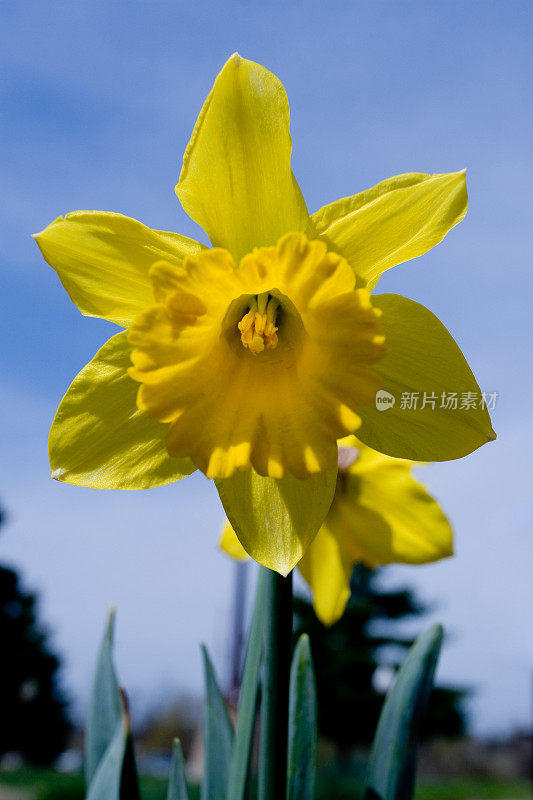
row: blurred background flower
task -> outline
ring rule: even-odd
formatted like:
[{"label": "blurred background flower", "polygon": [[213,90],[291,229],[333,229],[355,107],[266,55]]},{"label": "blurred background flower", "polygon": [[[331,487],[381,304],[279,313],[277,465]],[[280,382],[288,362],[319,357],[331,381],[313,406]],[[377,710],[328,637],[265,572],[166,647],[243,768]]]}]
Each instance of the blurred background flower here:
[{"label": "blurred background flower", "polygon": [[[389,457],[368,448],[351,435],[340,441],[338,457],[339,468],[334,498],[328,514],[318,533],[298,564],[298,570],[312,591],[314,611],[323,624],[331,625],[341,617],[351,594],[351,576],[357,563],[371,568],[392,563],[422,564],[434,562],[453,555],[453,534],[447,518],[437,502],[411,474],[413,462]],[[219,540],[222,550],[239,561],[247,560],[247,554],[228,521]]]}]

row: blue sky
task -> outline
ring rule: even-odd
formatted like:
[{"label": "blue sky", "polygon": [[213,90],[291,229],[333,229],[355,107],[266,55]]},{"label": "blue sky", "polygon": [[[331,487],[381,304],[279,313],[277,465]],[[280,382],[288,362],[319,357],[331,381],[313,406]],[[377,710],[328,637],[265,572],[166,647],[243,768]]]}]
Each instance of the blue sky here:
[{"label": "blue sky", "polygon": [[532,440],[531,323],[532,91],[530,54],[533,14],[530,2],[292,2],[90,2],[1,4],[2,182],[1,212],[2,312],[0,320],[2,432],[0,499],[9,516],[0,540],[0,559],[20,567],[29,586],[42,592],[44,614],[65,657],[64,682],[81,709],[90,678],[96,643],[109,602],[119,605],[118,657],[123,681],[139,696],[157,695],[160,685],[199,687],[198,641],[208,641],[221,671],[225,670],[233,568],[213,547],[222,515],[214,488],[198,475],[184,483],[144,493],[100,493],[50,482],[45,441],[54,410],[70,380],[114,330],[107,322],[83,318],[71,304],[52,270],[45,265],[30,237],[58,215],[79,208],[119,211],[156,227],[204,238],[180,208],[173,190],[195,118],[219,68],[234,50],[272,69],[285,84],[291,103],[294,169],[310,209],[365,188],[390,175],[409,171],[442,172],[467,168],[470,209],[465,221],[433,252],[389,272],[380,285],[426,304],[444,321],[463,348],[483,388],[500,393],[494,421],[499,441],[461,461],[427,467],[423,478],[448,511],[456,531],[456,558],[420,569],[390,568],[387,581],[410,580],[436,609],[428,619],[441,618],[451,636],[440,665],[440,677],[478,687],[471,704],[473,727],[480,732],[504,731],[527,723],[532,652],[530,612],[533,551],[530,464]]}]

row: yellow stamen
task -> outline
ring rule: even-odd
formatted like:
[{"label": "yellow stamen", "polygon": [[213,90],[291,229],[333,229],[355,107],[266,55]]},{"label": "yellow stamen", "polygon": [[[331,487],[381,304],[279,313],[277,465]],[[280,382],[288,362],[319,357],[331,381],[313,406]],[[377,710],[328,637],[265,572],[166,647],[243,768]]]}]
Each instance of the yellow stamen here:
[{"label": "yellow stamen", "polygon": [[265,292],[252,299],[249,310],[237,325],[241,334],[241,341],[244,347],[250,349],[253,355],[257,355],[265,349],[275,349],[278,342],[277,332],[278,328],[275,324],[277,310],[279,306],[279,302],[267,292]]}]

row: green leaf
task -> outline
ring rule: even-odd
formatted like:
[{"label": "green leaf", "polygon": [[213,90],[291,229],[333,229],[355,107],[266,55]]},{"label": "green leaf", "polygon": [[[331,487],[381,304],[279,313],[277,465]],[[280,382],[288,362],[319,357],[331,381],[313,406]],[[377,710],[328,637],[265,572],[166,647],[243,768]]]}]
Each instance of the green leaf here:
[{"label": "green leaf", "polygon": [[180,740],[175,738],[173,745],[172,758],[167,796],[167,800],[188,800],[188,794],[185,776],[185,771],[184,760]]},{"label": "green leaf", "polygon": [[289,474],[280,479],[259,476],[253,469],[237,471],[232,477],[216,481],[217,488],[227,516],[244,549],[257,562],[286,576],[300,559],[318,531],[330,507],[336,486],[337,470],[333,469],[313,475],[306,479],[298,479]]},{"label": "green leaf", "polygon": [[110,743],[98,767],[88,788],[87,800],[141,800],[140,795],[138,776],[135,762],[126,697],[121,693],[122,714]]},{"label": "green leaf", "polygon": [[206,694],[203,738],[204,746],[204,770],[201,795],[202,800],[225,800],[233,742],[233,728],[229,716],[226,704],[217,682],[213,667],[206,649],[202,647],[204,666]]},{"label": "green leaf", "polygon": [[252,741],[260,676],[260,668],[263,649],[263,626],[265,610],[266,570],[260,570],[257,583],[254,607],[248,640],[239,700],[237,722],[235,739],[230,766],[227,800],[243,800],[246,788],[248,767]]},{"label": "green leaf", "polygon": [[365,798],[371,800],[411,800],[414,790],[416,762],[416,749],[419,727],[433,684],[435,670],[442,642],[443,633],[442,626],[438,624],[433,626],[416,641],[399,671],[382,709],[371,753]]},{"label": "green leaf", "polygon": [[288,766],[287,779],[287,800],[313,800],[316,768],[317,742],[317,707],[315,678],[309,641],[309,637],[305,633],[299,639],[293,656],[290,679],[289,718]]},{"label": "green leaf", "polygon": [[120,795],[122,771],[126,749],[127,733],[124,723],[121,719],[116,728],[115,733],[101,761],[88,788],[87,800],[120,800]]},{"label": "green leaf", "polygon": [[85,774],[87,786],[90,786],[101,761],[109,746],[116,735],[117,727],[122,724],[123,714],[123,707],[112,657],[114,618],[114,610],[111,610],[97,660],[96,672],[91,695],[88,711],[85,745]]}]

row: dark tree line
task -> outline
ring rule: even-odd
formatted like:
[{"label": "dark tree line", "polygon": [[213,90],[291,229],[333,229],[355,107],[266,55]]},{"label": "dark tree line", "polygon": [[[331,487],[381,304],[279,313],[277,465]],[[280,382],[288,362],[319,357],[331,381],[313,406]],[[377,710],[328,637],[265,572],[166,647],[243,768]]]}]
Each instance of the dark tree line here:
[{"label": "dark tree line", "polygon": [[0,757],[7,752],[17,752],[27,761],[40,765],[51,764],[64,749],[70,728],[66,711],[66,702],[61,690],[58,679],[59,658],[50,650],[46,633],[39,623],[36,596],[22,589],[17,572],[0,564]]}]

